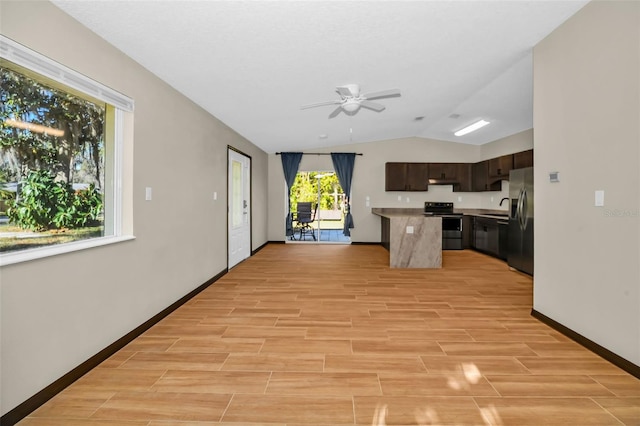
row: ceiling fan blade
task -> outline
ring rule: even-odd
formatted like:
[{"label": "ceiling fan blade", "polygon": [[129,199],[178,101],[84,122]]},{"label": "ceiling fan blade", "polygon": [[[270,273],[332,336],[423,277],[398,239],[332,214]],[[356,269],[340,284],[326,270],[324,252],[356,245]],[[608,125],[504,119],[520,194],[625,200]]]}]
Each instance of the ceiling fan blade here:
[{"label": "ceiling fan blade", "polygon": [[382,98],[397,97],[401,95],[400,90],[398,89],[391,89],[387,90],[375,92],[374,92],[362,95],[362,98],[371,100],[372,99],[378,99]]},{"label": "ceiling fan blade", "polygon": [[335,88],[337,89],[336,90],[340,95],[342,98],[358,96],[354,94],[349,86],[339,86]]},{"label": "ceiling fan blade", "polygon": [[386,106],[377,103],[366,100],[359,101],[361,106],[375,111],[380,112],[384,110]]},{"label": "ceiling fan blade", "polygon": [[318,103],[301,106],[301,109],[306,109],[321,106],[331,105],[340,104],[341,102],[340,100],[336,100],[334,101],[329,101]]},{"label": "ceiling fan blade", "polygon": [[328,118],[333,118],[337,116],[342,110],[342,106],[340,106],[334,110],[329,116]]}]

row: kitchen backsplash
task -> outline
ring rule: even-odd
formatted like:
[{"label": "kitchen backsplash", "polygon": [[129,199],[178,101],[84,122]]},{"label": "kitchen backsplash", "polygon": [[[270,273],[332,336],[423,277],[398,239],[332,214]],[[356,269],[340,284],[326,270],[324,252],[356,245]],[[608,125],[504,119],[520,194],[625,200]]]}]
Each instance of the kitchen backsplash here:
[{"label": "kitchen backsplash", "polygon": [[469,209],[473,209],[508,210],[508,203],[504,202],[502,206],[499,205],[502,198],[509,197],[509,181],[502,181],[502,191],[474,192],[453,192],[451,185],[430,185],[428,191],[422,192],[386,192],[381,195],[383,199],[377,200],[370,200],[370,205],[374,207],[417,208],[422,208],[425,201],[454,202],[454,208]]}]

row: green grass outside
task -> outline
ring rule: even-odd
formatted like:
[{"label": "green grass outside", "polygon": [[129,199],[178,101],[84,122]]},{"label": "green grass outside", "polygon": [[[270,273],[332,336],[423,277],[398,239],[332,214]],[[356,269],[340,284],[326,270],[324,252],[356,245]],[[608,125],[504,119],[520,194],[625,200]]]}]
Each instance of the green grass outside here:
[{"label": "green grass outside", "polygon": [[[96,227],[91,227],[67,230],[54,230],[34,233],[34,237],[0,237],[0,253],[12,252],[34,248],[72,242],[87,239],[94,238],[102,236],[102,227],[98,226]],[[321,229],[343,229],[344,223],[344,219],[338,220],[320,220]],[[0,233],[7,232],[17,232],[24,233],[29,232],[14,225],[9,224],[5,225],[0,225]],[[317,228],[317,222],[314,222],[313,228]]]},{"label": "green grass outside", "polygon": [[[34,248],[72,242],[87,239],[94,238],[102,236],[102,226],[89,227],[67,230],[52,230],[44,232],[34,232],[34,237],[0,237],[0,253],[12,252]],[[0,233],[5,232],[30,232],[13,225],[2,225],[0,228]]]}]

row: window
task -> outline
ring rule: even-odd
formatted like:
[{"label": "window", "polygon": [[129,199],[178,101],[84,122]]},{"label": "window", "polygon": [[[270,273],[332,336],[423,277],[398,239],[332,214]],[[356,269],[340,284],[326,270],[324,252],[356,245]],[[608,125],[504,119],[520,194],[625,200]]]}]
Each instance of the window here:
[{"label": "window", "polygon": [[232,211],[232,226],[234,229],[243,225],[243,190],[242,163],[232,159],[232,178],[233,182],[232,203],[233,206]]},{"label": "window", "polygon": [[5,37],[0,35],[0,76],[2,84],[0,88],[0,265],[108,243],[122,237],[121,216],[121,155],[123,114],[134,109],[132,100]]}]

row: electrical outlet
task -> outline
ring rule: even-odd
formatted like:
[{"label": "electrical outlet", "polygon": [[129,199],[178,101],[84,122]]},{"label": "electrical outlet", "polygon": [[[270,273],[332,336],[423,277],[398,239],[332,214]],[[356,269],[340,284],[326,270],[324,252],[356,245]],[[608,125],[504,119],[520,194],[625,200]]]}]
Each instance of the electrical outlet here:
[{"label": "electrical outlet", "polygon": [[152,188],[150,187],[146,187],[145,190],[145,200],[148,201],[152,200]]},{"label": "electrical outlet", "polygon": [[413,234],[414,232],[414,227],[412,226],[407,226],[406,229],[406,233],[409,234]]}]

